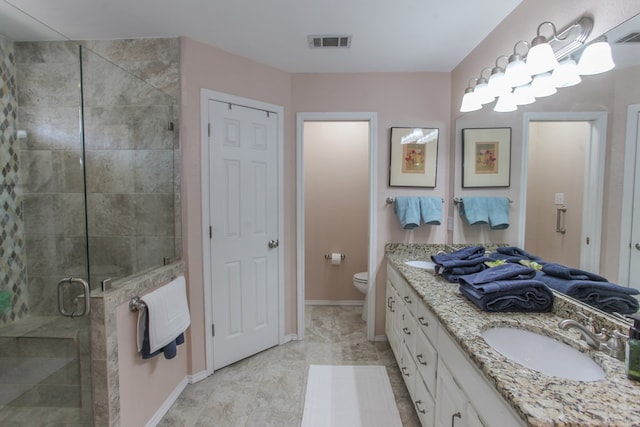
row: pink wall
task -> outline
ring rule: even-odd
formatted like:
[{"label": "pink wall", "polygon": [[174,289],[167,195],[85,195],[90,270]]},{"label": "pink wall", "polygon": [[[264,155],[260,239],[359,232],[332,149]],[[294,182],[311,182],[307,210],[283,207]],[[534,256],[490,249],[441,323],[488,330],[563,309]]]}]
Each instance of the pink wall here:
[{"label": "pink wall", "polygon": [[[304,155],[305,225],[305,300],[328,301],[363,300],[365,296],[353,286],[352,279],[354,274],[367,271],[369,235],[369,122],[320,122],[305,122],[303,148]],[[332,252],[345,253],[345,259],[337,266],[323,256]]]},{"label": "pink wall", "polygon": [[[606,150],[606,160],[603,221],[603,238],[601,244],[601,273],[612,280],[617,279],[619,251],[624,152],[624,141],[626,104],[622,105],[617,99],[621,94],[618,81],[629,78],[630,70],[616,71],[596,76],[586,76],[581,84],[570,88],[561,89],[561,94],[549,97],[511,113],[496,113],[486,107],[479,111],[464,114],[459,112],[460,102],[470,79],[478,77],[482,69],[493,64],[498,56],[511,53],[514,45],[519,40],[530,41],[535,35],[537,27],[543,21],[552,20],[558,28],[562,28],[585,14],[594,16],[594,27],[589,40],[602,34],[640,12],[640,3],[636,0],[618,0],[614,1],[584,0],[565,2],[550,0],[525,0],[453,70],[451,89],[451,128],[455,130],[452,136],[451,157],[460,160],[461,129],[467,127],[512,127],[512,172],[511,187],[503,192],[515,201],[512,207],[512,225],[506,235],[508,241],[517,241],[517,220],[520,196],[520,173],[522,166],[522,113],[537,111],[609,111],[608,140]],[[460,182],[460,161],[456,160],[451,170],[451,194],[462,194]],[[626,102],[632,99],[638,102],[638,84],[632,86],[633,95],[624,94]]]},{"label": "pink wall", "polygon": [[[391,205],[386,205],[385,200],[389,196],[427,194],[445,197],[448,184],[447,166],[449,162],[448,150],[449,132],[449,73],[339,73],[325,74],[307,73],[292,75],[292,109],[297,112],[376,112],[378,128],[377,136],[378,208],[376,263],[378,270],[375,280],[376,292],[376,335],[384,335],[384,293],[386,278],[384,263],[384,245],[389,242],[445,242],[447,237],[446,222],[439,226],[423,226],[410,232],[400,227]],[[388,187],[388,180],[390,127],[434,127],[440,129],[437,176],[437,188],[424,190]],[[445,204],[444,219],[447,215],[447,204]]]},{"label": "pink wall", "polygon": [[290,99],[291,89],[291,78],[289,74],[187,38],[181,38],[181,109],[182,189],[184,253],[187,269],[186,274],[189,285],[189,296],[192,324],[189,337],[191,343],[189,359],[191,374],[206,370],[205,351],[205,333],[209,331],[204,322],[203,244],[201,190],[201,146],[200,123],[201,119],[200,102],[201,89],[207,89],[282,106],[285,112],[284,147],[284,178],[286,185],[284,198],[286,227],[280,238],[284,250],[285,264],[285,333],[289,334],[295,331],[296,318],[295,265],[296,256],[295,239],[295,160],[294,122]]},{"label": "pink wall", "polygon": [[[116,313],[120,393],[120,426],[143,426],[152,418],[168,397],[186,377],[188,360],[187,353],[190,344],[188,341],[177,347],[177,356],[172,359],[165,359],[162,354],[151,359],[143,360],[137,350],[137,313],[130,312],[128,301],[118,306]],[[139,398],[144,395],[144,399]]]}]

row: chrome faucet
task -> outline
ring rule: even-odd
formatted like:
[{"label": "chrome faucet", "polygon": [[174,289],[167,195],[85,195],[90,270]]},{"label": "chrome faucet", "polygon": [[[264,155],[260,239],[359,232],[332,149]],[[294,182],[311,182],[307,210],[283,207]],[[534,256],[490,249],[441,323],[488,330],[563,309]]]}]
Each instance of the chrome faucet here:
[{"label": "chrome faucet", "polygon": [[574,328],[579,330],[583,338],[589,346],[594,349],[599,350],[602,344],[607,342],[609,338],[605,332],[596,333],[589,330],[589,329],[579,322],[571,319],[565,319],[560,322],[558,326],[563,330],[567,330],[571,328]]}]

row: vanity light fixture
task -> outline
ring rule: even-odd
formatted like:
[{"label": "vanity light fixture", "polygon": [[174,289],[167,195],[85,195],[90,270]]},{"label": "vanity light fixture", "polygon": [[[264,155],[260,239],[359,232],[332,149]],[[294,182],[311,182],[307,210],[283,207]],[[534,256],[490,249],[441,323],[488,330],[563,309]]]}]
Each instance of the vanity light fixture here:
[{"label": "vanity light fixture", "polygon": [[545,21],[538,26],[537,35],[531,42],[531,47],[528,52],[526,62],[529,71],[532,76],[552,70],[558,66],[558,62],[555,56],[553,49],[549,43],[548,39],[540,33],[541,28],[546,24],[552,25],[553,33],[552,40],[557,38],[555,25],[549,21]]},{"label": "vanity light fixture", "polygon": [[[585,45],[586,40],[593,28],[593,17],[584,16],[557,33],[554,23],[547,21],[541,23],[531,44],[521,40],[514,45],[513,53],[508,57],[506,67],[502,68],[498,62],[506,56],[499,56],[495,66],[483,69],[475,87],[468,86],[464,94],[460,111],[465,112],[475,111],[498,97],[494,111],[515,111],[514,106],[530,104],[537,98],[551,95],[557,92],[557,88],[569,87],[581,82],[581,75],[597,74],[612,69],[615,65],[611,56],[611,50],[605,37],[598,38],[585,48],[577,61],[578,53],[573,53]],[[550,25],[553,33],[549,38],[541,34],[544,25]],[[524,54],[518,53],[518,46],[522,44],[528,47]],[[488,80],[483,75],[486,70],[490,70],[490,76]],[[506,86],[514,90],[505,89],[503,81],[507,81]]]},{"label": "vanity light fixture", "polygon": [[612,57],[611,48],[605,35],[586,46],[582,54],[578,63],[578,73],[582,75],[590,75],[597,74],[608,71],[615,67],[615,64]]}]

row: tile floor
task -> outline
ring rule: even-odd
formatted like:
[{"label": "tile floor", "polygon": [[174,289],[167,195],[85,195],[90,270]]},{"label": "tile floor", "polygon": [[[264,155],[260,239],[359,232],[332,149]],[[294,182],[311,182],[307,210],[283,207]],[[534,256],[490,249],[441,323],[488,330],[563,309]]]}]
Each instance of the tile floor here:
[{"label": "tile floor", "polygon": [[386,365],[401,417],[404,426],[420,426],[419,422],[391,350],[387,342],[369,342],[366,337],[365,323],[361,318],[361,306],[307,306],[305,312],[306,338],[301,341],[294,341],[273,348],[219,370],[203,381],[188,385],[158,425],[159,427],[190,426],[224,427],[261,426],[296,427],[301,423],[308,370],[310,364],[361,365]]}]

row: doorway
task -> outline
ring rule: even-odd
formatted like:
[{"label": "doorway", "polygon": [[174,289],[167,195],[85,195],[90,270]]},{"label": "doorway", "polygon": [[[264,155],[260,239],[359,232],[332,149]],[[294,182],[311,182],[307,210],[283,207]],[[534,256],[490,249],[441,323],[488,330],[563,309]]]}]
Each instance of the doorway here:
[{"label": "doorway", "polygon": [[[297,275],[298,282],[297,289],[298,299],[297,303],[298,321],[297,334],[299,339],[303,339],[305,327],[304,309],[306,298],[305,288],[307,273],[307,265],[306,256],[307,240],[313,236],[307,236],[305,224],[306,218],[305,209],[307,205],[305,196],[307,184],[305,180],[305,145],[308,141],[305,135],[305,130],[309,132],[308,124],[322,127],[327,126],[331,123],[357,123],[364,124],[368,133],[368,149],[358,155],[352,161],[359,162],[364,162],[368,169],[366,189],[368,194],[363,198],[367,206],[363,212],[365,217],[359,219],[366,224],[366,232],[365,246],[359,252],[366,254],[366,259],[359,261],[365,266],[369,276],[369,290],[366,300],[367,324],[367,335],[369,340],[373,340],[375,336],[375,283],[376,213],[375,207],[376,195],[376,146],[376,113],[297,113],[297,233],[298,237],[297,248]],[[340,275],[341,266],[339,261],[335,261],[333,266],[331,259],[324,259],[324,255],[330,256],[333,251],[338,251],[342,249],[326,247],[317,249],[326,252],[320,260],[320,268],[330,275]],[[332,204],[323,208],[327,215],[339,220],[340,212],[349,207]],[[352,292],[352,274],[343,273],[347,270],[343,268],[341,288],[348,287],[347,292]],[[352,254],[344,253],[345,266],[352,256],[357,259],[356,250],[350,250]],[[326,174],[331,174],[332,170],[326,170]],[[309,266],[309,270],[316,267]]]},{"label": "doorway", "polygon": [[598,273],[600,266],[601,229],[603,196],[606,126],[606,113],[530,113],[525,115],[524,120],[522,190],[524,204],[521,225],[521,241],[526,250],[536,254],[547,260]]}]

